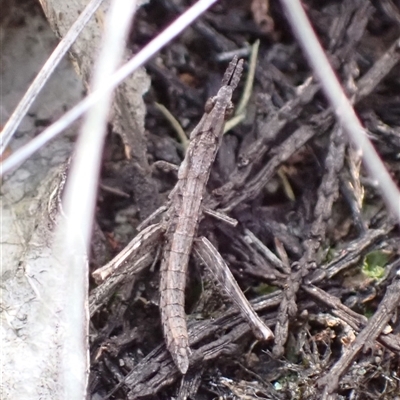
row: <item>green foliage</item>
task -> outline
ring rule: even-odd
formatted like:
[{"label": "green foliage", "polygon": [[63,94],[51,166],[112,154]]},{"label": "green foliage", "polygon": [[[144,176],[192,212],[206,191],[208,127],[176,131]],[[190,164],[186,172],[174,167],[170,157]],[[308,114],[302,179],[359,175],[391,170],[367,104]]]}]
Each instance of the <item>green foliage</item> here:
[{"label": "green foliage", "polygon": [[254,286],[254,291],[259,295],[266,295],[274,292],[278,289],[274,286],[272,286],[265,283],[262,283],[255,287]]},{"label": "green foliage", "polygon": [[367,276],[372,279],[378,280],[384,277],[385,267],[388,262],[389,258],[388,254],[382,251],[373,251],[365,256],[363,262],[362,268],[362,272]]}]

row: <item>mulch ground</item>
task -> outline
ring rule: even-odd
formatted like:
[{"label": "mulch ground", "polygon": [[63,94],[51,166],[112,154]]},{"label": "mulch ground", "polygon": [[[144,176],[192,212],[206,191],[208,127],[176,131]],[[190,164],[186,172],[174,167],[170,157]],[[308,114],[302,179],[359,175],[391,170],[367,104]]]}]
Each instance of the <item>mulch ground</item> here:
[{"label": "mulch ground", "polygon": [[[224,69],[237,49],[247,60],[251,43],[261,40],[252,94],[245,120],[226,134],[209,182],[207,202],[240,222],[236,229],[206,215],[198,230],[213,242],[227,263],[242,289],[261,317],[275,332],[274,343],[258,342],[230,300],[195,257],[191,259],[187,284],[186,307],[192,351],[191,368],[183,378],[164,347],[158,308],[159,263],[143,271],[120,287],[110,302],[93,317],[91,340],[92,366],[90,388],[93,399],[185,399],[400,399],[400,325],[397,311],[400,297],[398,228],[387,212],[376,182],[369,178],[357,153],[338,124],[294,37],[278,2],[254,0],[247,2],[222,0],[151,61],[146,67],[152,79],[152,88],[146,96],[148,108],[146,124],[149,162],[165,161],[179,165],[183,155],[183,147],[170,123],[154,104],[163,104],[188,133],[200,120],[206,99],[217,92]],[[395,181],[400,181],[400,75],[397,63],[400,57],[400,3],[392,0],[377,2],[356,1],[304,2],[307,13],[361,121]],[[126,164],[124,145],[117,134],[110,132],[105,152],[98,206],[98,222],[112,255],[116,254],[134,237],[136,224],[155,210],[131,201],[142,187],[120,166]],[[129,46],[135,52],[152,39],[187,7],[187,2],[160,0],[151,2],[137,12]],[[154,169],[152,178],[159,192],[154,193],[154,204],[162,204],[177,179],[173,172]],[[233,100],[237,104],[244,86],[244,77]],[[94,256],[93,268],[99,267]]]}]

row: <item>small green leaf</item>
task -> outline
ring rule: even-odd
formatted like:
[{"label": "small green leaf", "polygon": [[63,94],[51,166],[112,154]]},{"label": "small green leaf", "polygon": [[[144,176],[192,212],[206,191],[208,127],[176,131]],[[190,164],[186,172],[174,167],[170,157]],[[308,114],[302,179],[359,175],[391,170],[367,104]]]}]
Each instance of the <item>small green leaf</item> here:
[{"label": "small green leaf", "polygon": [[388,262],[389,258],[388,254],[382,251],[373,251],[365,256],[363,261],[362,272],[370,278],[378,280],[384,277],[385,267]]},{"label": "small green leaf", "polygon": [[254,291],[259,295],[266,295],[274,292],[278,289],[274,286],[272,286],[265,283],[262,283],[255,287],[254,286]]}]

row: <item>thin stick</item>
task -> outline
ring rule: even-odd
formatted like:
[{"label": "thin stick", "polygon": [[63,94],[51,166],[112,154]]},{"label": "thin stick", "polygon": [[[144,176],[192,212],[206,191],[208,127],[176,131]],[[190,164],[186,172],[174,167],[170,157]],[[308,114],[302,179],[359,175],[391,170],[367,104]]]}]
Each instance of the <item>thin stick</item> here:
[{"label": "thin stick", "polygon": [[243,317],[249,324],[256,338],[260,340],[268,340],[273,338],[274,336],[272,332],[264,323],[256,313],[244,295],[237,283],[228,266],[215,248],[207,238],[202,237],[198,240],[196,240],[194,248],[196,253],[212,273],[229,296],[235,303],[239,309]]},{"label": "thin stick", "polygon": [[89,4],[88,4],[71,27],[63,39],[59,43],[42,68],[30,86],[5,125],[0,136],[0,154],[2,154],[13,135],[35,99],[59,63],[76,39],[89,20],[98,8],[103,0],[91,0]]},{"label": "thin stick", "polygon": [[148,44],[127,63],[125,64],[106,81],[101,88],[93,92],[40,134],[15,152],[0,164],[0,177],[13,169],[26,160],[43,146],[58,135],[105,95],[113,90],[123,80],[152,57],[158,51],[167,44],[217,1],[218,0],[199,0],[159,35]]},{"label": "thin stick", "polygon": [[234,117],[227,121],[224,128],[224,134],[228,132],[245,119],[246,115],[246,108],[249,100],[252,93],[256,67],[260,42],[259,40],[256,40],[252,47],[249,63],[249,68],[248,73],[246,78],[245,87],[243,91],[242,96],[236,109]]},{"label": "thin stick", "polygon": [[[60,351],[63,353],[62,364],[63,371],[69,371],[59,378],[63,384],[64,392],[62,397],[69,399],[80,399],[85,398],[87,384],[89,363],[89,346],[88,342],[89,320],[88,297],[88,257],[95,205],[98,178],[100,167],[103,144],[106,134],[107,117],[112,98],[112,92],[108,92],[88,113],[82,127],[82,132],[77,144],[77,153],[71,164],[70,177],[66,185],[63,212],[60,216],[52,247],[54,257],[58,259],[62,266],[64,271],[63,281],[68,291],[65,302],[73,298],[73,306],[64,309],[63,334],[66,338]],[[98,88],[107,80],[117,67],[122,57],[125,46],[125,42],[136,7],[136,1],[132,1],[126,4],[117,0],[113,0],[110,7],[105,26],[104,43],[94,72],[93,87]]]},{"label": "thin stick", "polygon": [[334,72],[318,39],[315,34],[304,10],[299,0],[281,0],[282,5],[286,12],[287,17],[296,36],[316,75],[320,81],[324,92],[335,112],[338,120],[345,129],[356,148],[360,149],[363,155],[363,159],[369,174],[379,185],[384,200],[388,208],[395,217],[400,221],[400,192],[396,185],[391,178],[382,161],[366,134],[364,129],[359,121],[349,100],[346,96]]},{"label": "thin stick", "polygon": [[121,269],[123,265],[133,260],[138,258],[142,255],[151,251],[152,245],[160,240],[162,232],[162,228],[160,224],[155,224],[148,227],[142,231],[121,251],[109,262],[101,268],[99,268],[92,273],[92,277],[94,278],[97,284],[104,282],[111,274]]},{"label": "thin stick", "polygon": [[178,137],[184,148],[186,152],[186,150],[189,144],[189,141],[187,137],[185,132],[178,121],[167,108],[163,105],[159,103],[155,102],[156,107],[163,115],[169,122],[178,135]]}]

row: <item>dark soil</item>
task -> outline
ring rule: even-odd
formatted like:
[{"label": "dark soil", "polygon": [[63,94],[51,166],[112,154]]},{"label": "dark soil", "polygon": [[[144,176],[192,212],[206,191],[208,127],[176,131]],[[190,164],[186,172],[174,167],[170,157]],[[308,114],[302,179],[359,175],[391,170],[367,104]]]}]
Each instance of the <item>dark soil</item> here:
[{"label": "dark soil", "polygon": [[[183,148],[170,124],[155,106],[155,102],[163,104],[188,134],[201,118],[206,99],[217,92],[224,71],[234,52],[240,48],[247,60],[249,44],[261,40],[254,85],[245,120],[225,136],[209,182],[209,204],[239,221],[236,229],[207,215],[200,225],[199,234],[207,236],[219,250],[244,292],[262,318],[275,332],[275,342],[259,343],[232,303],[194,256],[191,261],[187,283],[186,309],[193,354],[188,374],[182,378],[164,346],[158,307],[159,262],[126,281],[107,304],[92,318],[91,347],[92,367],[90,383],[92,399],[185,399],[400,399],[400,393],[399,247],[398,228],[388,214],[375,182],[368,177],[345,133],[338,126],[317,82],[307,80],[312,73],[292,33],[278,2],[252,1],[221,1],[151,61],[146,67],[152,78],[152,88],[146,96],[148,111],[146,124],[149,162],[164,161],[179,165],[183,155]],[[400,2],[392,0],[378,2],[354,1],[303,2],[309,17],[347,93],[354,101],[357,114],[395,181],[400,181],[400,76],[397,62],[400,57]],[[120,137],[111,132],[104,157],[102,185],[98,203],[98,223],[109,247],[110,257],[118,253],[135,236],[137,224],[156,209],[133,203],[134,192],[141,191],[140,182],[132,187],[132,177],[125,174],[127,162]],[[156,0],[139,10],[131,35],[131,48],[135,52],[153,38],[188,6],[185,1]],[[154,168],[153,178],[159,190],[154,195],[154,204],[161,205],[176,181],[174,173]],[[236,105],[244,86],[245,76],[233,97]],[[98,255],[93,257],[93,269],[101,265]],[[266,247],[276,255],[274,259],[266,254]]]}]

